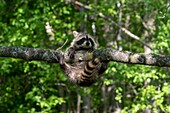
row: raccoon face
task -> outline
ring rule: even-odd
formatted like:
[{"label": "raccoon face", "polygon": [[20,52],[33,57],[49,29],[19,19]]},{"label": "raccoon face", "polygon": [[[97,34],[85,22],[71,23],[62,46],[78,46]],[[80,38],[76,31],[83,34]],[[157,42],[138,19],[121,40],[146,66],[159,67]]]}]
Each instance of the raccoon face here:
[{"label": "raccoon face", "polygon": [[96,49],[96,45],[97,45],[94,39],[89,35],[84,33],[80,33],[76,31],[73,31],[74,38],[71,44],[71,45],[73,48],[83,50],[84,49],[88,50],[89,49]]}]

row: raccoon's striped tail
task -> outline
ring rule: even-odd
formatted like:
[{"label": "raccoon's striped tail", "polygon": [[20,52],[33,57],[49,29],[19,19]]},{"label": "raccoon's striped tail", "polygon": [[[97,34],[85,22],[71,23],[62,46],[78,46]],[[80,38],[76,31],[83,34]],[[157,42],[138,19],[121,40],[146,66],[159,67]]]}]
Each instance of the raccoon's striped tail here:
[{"label": "raccoon's striped tail", "polygon": [[94,71],[97,67],[100,62],[99,58],[95,58],[94,60],[88,61],[86,65],[85,66],[83,73],[82,71],[82,76],[85,78],[90,78],[94,75],[92,75]]}]

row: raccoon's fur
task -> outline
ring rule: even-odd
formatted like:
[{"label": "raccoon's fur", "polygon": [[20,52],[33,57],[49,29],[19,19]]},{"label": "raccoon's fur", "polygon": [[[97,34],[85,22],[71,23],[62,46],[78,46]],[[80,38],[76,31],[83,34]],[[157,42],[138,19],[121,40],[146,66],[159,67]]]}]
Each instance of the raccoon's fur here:
[{"label": "raccoon's fur", "polygon": [[[87,52],[91,52],[98,47],[97,46],[95,39],[89,35],[84,33],[80,33],[76,31],[73,31],[74,38],[72,42],[71,41],[71,46],[67,49],[64,55],[66,57],[63,59],[68,59],[73,62],[67,62],[67,63],[63,60],[60,64],[63,70],[67,75],[70,81],[81,86],[89,86],[95,82],[96,82],[97,79],[99,75],[105,71],[107,67],[107,63],[102,62],[101,63],[99,58],[95,58],[95,59],[89,61],[85,61],[81,60],[81,59],[81,55],[87,53]],[[74,60],[75,58],[74,54],[80,54],[79,58],[80,60],[75,62]]]}]

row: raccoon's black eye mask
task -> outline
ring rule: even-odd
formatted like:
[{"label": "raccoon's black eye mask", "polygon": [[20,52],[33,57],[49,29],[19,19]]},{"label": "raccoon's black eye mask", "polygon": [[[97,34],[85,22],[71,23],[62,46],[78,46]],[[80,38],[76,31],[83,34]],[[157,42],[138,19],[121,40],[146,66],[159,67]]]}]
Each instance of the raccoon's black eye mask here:
[{"label": "raccoon's black eye mask", "polygon": [[94,47],[94,41],[90,38],[89,38],[87,34],[86,37],[84,37],[78,41],[77,40],[77,45],[81,45],[86,41],[91,43],[92,47]]},{"label": "raccoon's black eye mask", "polygon": [[77,45],[82,45],[86,40],[87,39],[84,38],[80,39],[78,42],[77,40]]}]

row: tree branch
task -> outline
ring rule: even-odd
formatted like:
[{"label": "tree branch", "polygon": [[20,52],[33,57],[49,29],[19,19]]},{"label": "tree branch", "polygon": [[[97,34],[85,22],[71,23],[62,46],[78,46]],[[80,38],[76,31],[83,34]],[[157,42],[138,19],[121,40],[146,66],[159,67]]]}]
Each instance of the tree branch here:
[{"label": "tree branch", "polygon": [[118,51],[113,49],[107,48],[108,49],[100,50],[96,50],[93,52],[93,56],[95,57],[99,57],[100,56],[103,61],[105,60],[109,61],[113,61],[125,63],[134,64],[138,64],[154,66],[165,67],[163,66],[168,67],[170,67],[170,56],[164,56],[152,54],[150,53],[151,54],[137,53],[128,52]]},{"label": "tree branch", "polygon": [[[103,61],[112,61],[124,63],[133,64],[138,64],[154,66],[166,67],[170,67],[170,56],[164,56],[152,54],[136,53],[119,51],[109,48],[105,48],[107,49],[97,50],[93,51],[90,56],[88,52],[82,55],[82,60],[90,60],[93,58],[99,58]],[[44,61],[51,63],[58,63],[60,58],[63,57],[64,57],[62,52],[53,50],[48,50],[32,48],[19,47],[1,46],[0,49],[0,57],[7,57],[18,58],[23,59],[29,61],[33,60]],[[74,61],[79,60],[79,57],[75,57]],[[79,56],[80,53],[76,53],[75,56]]]},{"label": "tree branch", "polygon": [[60,52],[53,50],[49,50],[39,49],[33,48],[17,47],[5,46],[1,46],[0,49],[0,57],[7,57],[18,58],[23,59],[29,61],[33,60],[44,61],[51,63],[58,63],[59,60],[58,59],[62,54]]},{"label": "tree branch", "polygon": [[[151,49],[152,49],[146,42],[140,39],[141,38],[132,33],[128,30],[125,28],[120,26],[114,21],[110,18],[106,16],[102,13],[98,13],[99,17],[100,17],[110,22],[112,22],[110,23],[116,26],[120,29],[126,34],[132,38],[140,42],[147,47]],[[79,7],[82,7],[87,10],[92,10],[93,8],[89,6],[82,4],[81,2],[75,1],[74,4]]]}]

